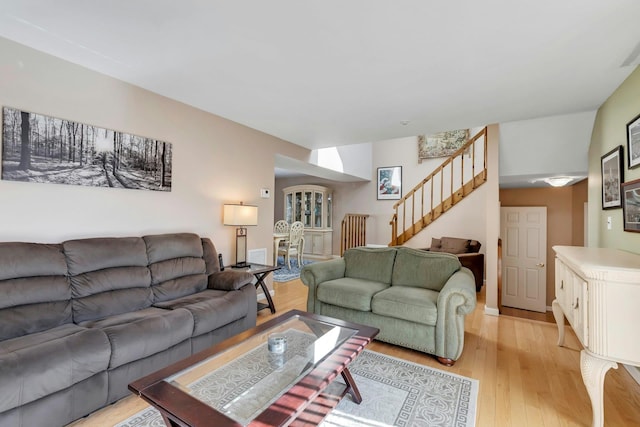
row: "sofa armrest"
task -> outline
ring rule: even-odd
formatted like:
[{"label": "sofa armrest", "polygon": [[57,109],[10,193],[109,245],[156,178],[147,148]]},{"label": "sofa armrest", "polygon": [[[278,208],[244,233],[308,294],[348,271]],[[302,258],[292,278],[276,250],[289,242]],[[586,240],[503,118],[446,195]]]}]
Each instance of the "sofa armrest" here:
[{"label": "sofa armrest", "polygon": [[212,289],[228,291],[237,290],[253,282],[254,274],[244,271],[224,270],[211,274],[208,279],[208,288]]},{"label": "sofa armrest", "polygon": [[436,355],[454,360],[460,356],[464,345],[464,317],[473,311],[476,305],[475,278],[469,269],[463,267],[452,275],[440,292],[437,301],[437,319],[435,336]]},{"label": "sofa armrest", "polygon": [[307,300],[307,311],[313,313],[315,305],[317,292],[317,287],[320,283],[344,277],[346,266],[343,258],[310,264],[303,267],[300,274],[301,281],[309,288]]}]

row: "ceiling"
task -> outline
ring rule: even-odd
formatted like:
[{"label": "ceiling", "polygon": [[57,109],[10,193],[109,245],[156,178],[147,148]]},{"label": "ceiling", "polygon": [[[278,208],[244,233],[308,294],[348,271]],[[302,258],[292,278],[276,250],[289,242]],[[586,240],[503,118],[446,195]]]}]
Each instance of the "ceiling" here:
[{"label": "ceiling", "polygon": [[0,32],[1,36],[311,149],[383,140],[447,130],[597,109],[634,69],[640,54],[640,3],[636,0],[543,0],[520,2],[509,0],[395,0],[351,0],[347,1],[253,0],[225,1],[189,0],[2,0],[0,7]]}]

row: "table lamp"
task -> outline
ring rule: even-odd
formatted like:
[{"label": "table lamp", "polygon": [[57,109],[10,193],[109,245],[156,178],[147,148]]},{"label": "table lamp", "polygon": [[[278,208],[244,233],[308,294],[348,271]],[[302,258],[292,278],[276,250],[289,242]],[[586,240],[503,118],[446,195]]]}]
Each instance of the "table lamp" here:
[{"label": "table lamp", "polygon": [[236,263],[231,267],[243,267],[247,265],[247,231],[246,226],[254,226],[258,225],[258,210],[257,206],[249,205],[245,205],[241,202],[240,204],[224,204],[223,221],[224,225],[237,226],[236,231]]}]

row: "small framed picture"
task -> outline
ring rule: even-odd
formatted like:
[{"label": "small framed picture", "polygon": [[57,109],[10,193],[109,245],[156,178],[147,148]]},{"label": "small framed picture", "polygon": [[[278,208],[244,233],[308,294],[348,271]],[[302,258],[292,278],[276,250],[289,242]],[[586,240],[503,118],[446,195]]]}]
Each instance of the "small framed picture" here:
[{"label": "small framed picture", "polygon": [[622,184],[623,217],[624,223],[624,231],[635,232],[640,232],[640,179],[639,179]]},{"label": "small framed picture", "polygon": [[622,207],[621,194],[620,190],[623,180],[623,173],[624,169],[623,160],[623,147],[620,145],[601,157],[602,198],[602,209],[609,209],[618,208]]},{"label": "small framed picture", "polygon": [[640,115],[638,115],[626,125],[627,129],[627,143],[628,161],[628,165],[629,169],[635,168],[640,165]]},{"label": "small framed picture", "polygon": [[377,200],[400,200],[402,193],[402,166],[395,166],[393,167],[381,167],[377,169]]}]

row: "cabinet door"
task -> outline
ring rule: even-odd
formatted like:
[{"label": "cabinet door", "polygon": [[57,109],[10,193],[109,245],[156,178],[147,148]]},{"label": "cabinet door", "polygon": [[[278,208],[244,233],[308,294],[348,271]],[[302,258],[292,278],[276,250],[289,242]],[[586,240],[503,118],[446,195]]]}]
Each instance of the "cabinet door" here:
[{"label": "cabinet door", "polygon": [[303,200],[303,206],[302,221],[305,228],[310,228],[312,225],[312,191],[305,191],[303,194],[304,199]]},{"label": "cabinet door", "polygon": [[312,253],[315,255],[323,255],[324,251],[324,233],[313,233],[312,238]]},{"label": "cabinet door", "polygon": [[291,224],[293,221],[293,194],[291,193],[286,193],[285,197],[284,218],[287,222],[287,223]]},{"label": "cabinet door", "polygon": [[573,322],[572,324],[574,331],[584,347],[588,347],[588,335],[586,332],[587,323],[586,319],[587,311],[587,283],[582,278],[577,275],[573,274],[573,291],[571,308],[573,312]]},{"label": "cabinet door", "polygon": [[324,228],[323,213],[323,206],[324,200],[322,192],[314,192],[314,200],[313,219],[314,223],[313,228]]},{"label": "cabinet door", "polygon": [[566,268],[563,262],[556,258],[555,261],[555,297],[558,303],[562,308],[564,312],[568,306],[567,299],[567,293],[566,289],[568,285],[566,283]]},{"label": "cabinet door", "polygon": [[301,221],[302,212],[303,208],[302,201],[302,192],[295,192],[294,195],[295,200],[294,205],[294,221]]}]

